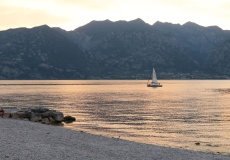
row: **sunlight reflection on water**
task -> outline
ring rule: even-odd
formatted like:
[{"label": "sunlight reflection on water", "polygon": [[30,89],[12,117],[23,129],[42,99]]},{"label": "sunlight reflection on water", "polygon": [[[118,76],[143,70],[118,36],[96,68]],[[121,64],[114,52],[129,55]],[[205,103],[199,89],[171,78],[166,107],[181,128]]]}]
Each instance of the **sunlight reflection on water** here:
[{"label": "sunlight reflection on water", "polygon": [[[0,99],[0,105],[4,107],[46,107],[64,112],[65,115],[70,115],[76,117],[77,121],[71,124],[64,125],[65,127],[111,137],[118,137],[128,140],[147,143],[173,147],[178,147],[196,150],[225,153],[230,155],[230,105],[229,101],[230,97],[230,81],[219,80],[165,80],[160,82],[164,85],[162,88],[152,88],[146,87],[146,81],[124,81],[100,80],[94,81],[87,81],[0,81],[1,96]],[[199,146],[194,143],[200,142]]]}]

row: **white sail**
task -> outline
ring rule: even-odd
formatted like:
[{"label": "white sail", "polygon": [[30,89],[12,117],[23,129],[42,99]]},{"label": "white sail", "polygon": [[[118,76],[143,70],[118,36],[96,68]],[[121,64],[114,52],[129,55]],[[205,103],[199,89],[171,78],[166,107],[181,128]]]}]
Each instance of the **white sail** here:
[{"label": "white sail", "polygon": [[154,83],[158,83],[156,73],[154,68],[153,67],[152,78],[152,82]]}]

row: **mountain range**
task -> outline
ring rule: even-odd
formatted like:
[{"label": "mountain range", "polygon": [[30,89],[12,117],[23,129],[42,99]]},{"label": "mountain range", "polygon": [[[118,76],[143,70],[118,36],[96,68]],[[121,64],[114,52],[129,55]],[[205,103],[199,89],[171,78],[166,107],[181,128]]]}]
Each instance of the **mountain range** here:
[{"label": "mountain range", "polygon": [[145,23],[142,19],[137,19],[132,21],[119,21],[113,22],[108,20],[102,21],[93,21],[83,26],[71,31],[66,31],[60,28],[52,28],[46,25],[35,27],[30,29],[26,28],[19,28],[0,31],[0,79],[145,79],[149,78],[153,67],[156,69],[159,78],[168,79],[188,79],[195,78],[197,79],[230,78],[230,31],[222,29],[216,26],[204,27],[192,22],[188,22],[182,25],[177,24],[157,22],[152,25]]}]

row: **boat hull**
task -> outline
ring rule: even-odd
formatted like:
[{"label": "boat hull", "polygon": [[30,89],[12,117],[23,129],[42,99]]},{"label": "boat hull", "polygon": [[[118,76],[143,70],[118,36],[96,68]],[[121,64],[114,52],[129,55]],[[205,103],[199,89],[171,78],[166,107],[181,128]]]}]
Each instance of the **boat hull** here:
[{"label": "boat hull", "polygon": [[164,85],[158,84],[147,84],[147,87],[162,87]]}]

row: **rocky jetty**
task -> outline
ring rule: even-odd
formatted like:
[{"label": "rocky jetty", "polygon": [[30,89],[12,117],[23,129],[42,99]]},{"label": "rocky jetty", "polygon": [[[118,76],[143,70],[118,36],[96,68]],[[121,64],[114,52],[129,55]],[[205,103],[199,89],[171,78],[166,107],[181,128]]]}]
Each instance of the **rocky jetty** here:
[{"label": "rocky jetty", "polygon": [[[4,112],[3,117],[6,118],[18,119],[31,121],[34,122],[39,122],[45,124],[58,124],[66,121],[66,117],[70,117],[72,116],[68,116],[64,117],[64,114],[61,112],[55,110],[51,110],[47,108],[37,107],[35,108],[4,108]],[[75,121],[75,119],[73,116],[71,122]],[[68,123],[70,122],[68,118]]]}]

